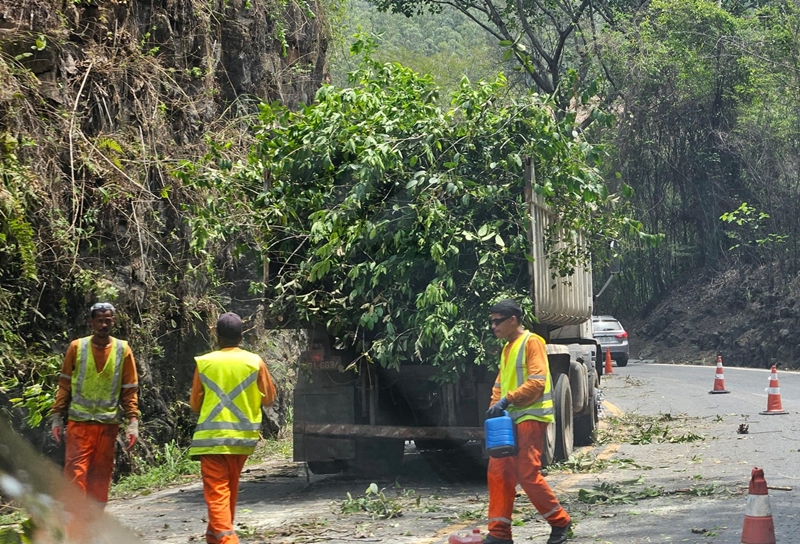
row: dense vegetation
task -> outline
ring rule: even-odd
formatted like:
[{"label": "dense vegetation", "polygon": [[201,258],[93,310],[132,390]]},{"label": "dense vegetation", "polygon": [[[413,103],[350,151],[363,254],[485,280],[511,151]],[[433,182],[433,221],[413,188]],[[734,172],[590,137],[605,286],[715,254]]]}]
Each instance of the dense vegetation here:
[{"label": "dense vegetation", "polygon": [[502,51],[498,49],[496,40],[459,11],[446,7],[442,12],[419,18],[409,18],[404,15],[381,12],[366,0],[352,0],[347,3],[341,27],[330,51],[330,68],[333,84],[340,86],[348,86],[347,73],[357,68],[360,60],[351,55],[350,46],[354,36],[360,33],[368,33],[376,36],[378,47],[373,55],[376,60],[387,62],[398,62],[418,73],[435,77],[436,84],[441,87],[445,98],[458,87],[463,76],[473,81],[494,78],[502,64]]},{"label": "dense vegetation", "polygon": [[[438,107],[439,89],[428,76],[419,75],[397,63],[382,63],[372,58],[373,42],[358,40],[353,53],[364,55],[360,68],[351,73],[351,88],[322,87],[315,103],[296,113],[278,106],[264,107],[253,152],[247,164],[227,158],[223,147],[216,150],[213,164],[181,175],[188,186],[214,190],[220,206],[196,210],[204,232],[252,236],[251,247],[272,264],[277,276],[264,286],[271,312],[306,325],[324,325],[342,346],[351,346],[371,362],[396,367],[409,360],[426,361],[452,373],[472,361],[489,362],[485,356],[487,303],[498,297],[525,298],[529,289],[526,256],[528,250],[523,165],[527,160],[536,174],[532,189],[544,197],[560,220],[562,230],[549,232],[552,258],[564,276],[588,259],[591,251],[600,254],[608,240],[639,231],[639,224],[624,215],[626,209],[599,176],[600,152],[574,133],[574,115],[559,121],[552,116],[552,105],[529,94],[512,99],[503,76],[473,85],[465,78],[443,108]],[[575,245],[574,232],[585,231],[590,248]]]},{"label": "dense vegetation", "polygon": [[[623,274],[600,303],[604,311],[633,316],[667,296],[675,285],[698,270],[766,266],[778,280],[795,274],[800,256],[800,221],[793,209],[800,185],[800,13],[794,1],[694,0],[528,2],[385,0],[373,4],[396,13],[381,13],[361,1],[348,4],[338,44],[347,44],[358,25],[382,35],[379,48],[356,46],[367,58],[334,55],[333,85],[313,95],[285,100],[293,112],[226,88],[232,73],[217,66],[210,37],[206,54],[165,57],[169,43],[144,15],[118,35],[94,20],[77,34],[53,13],[37,13],[50,27],[26,32],[3,44],[0,59],[0,367],[5,403],[24,388],[33,425],[48,406],[65,341],[79,333],[84,307],[101,297],[121,303],[120,331],[137,344],[150,436],[163,443],[185,431],[185,390],[163,394],[161,388],[186,386],[193,353],[208,348],[208,324],[217,312],[235,305],[250,315],[257,333],[266,325],[318,322],[376,362],[394,366],[400,359],[425,357],[450,370],[454,364],[440,355],[449,351],[479,358],[484,348],[481,312],[491,296],[524,293],[524,231],[521,214],[524,161],[530,159],[537,173],[537,187],[571,228],[588,229],[596,253],[612,237],[624,251]],[[268,9],[263,2],[213,2],[186,20],[216,36],[226,18]],[[310,80],[314,67],[305,54],[293,52],[280,72],[291,84]],[[64,94],[37,70],[57,50],[67,77]],[[285,52],[289,33],[277,22],[270,27],[277,50]],[[312,20],[303,6],[283,2],[282,9]],[[97,6],[77,2],[72,11],[92,12]],[[642,232],[664,235],[657,247]],[[279,81],[272,99],[286,97]],[[566,271],[577,253],[561,261]]]},{"label": "dense vegetation", "polygon": [[[797,219],[790,207],[798,195],[797,137],[798,119],[797,100],[800,42],[797,3],[780,0],[721,0],[636,1],[498,2],[491,0],[373,0],[373,4],[386,11],[426,21],[454,8],[491,35],[532,88],[551,97],[564,112],[576,109],[576,99],[588,92],[592,98],[583,101],[596,115],[583,118],[587,141],[603,145],[610,155],[601,172],[607,180],[617,175],[634,190],[633,203],[647,232],[664,234],[664,243],[653,248],[636,240],[622,240],[625,256],[622,277],[599,303],[604,311],[633,317],[663,299],[681,279],[700,270],[722,270],[730,266],[767,266],[779,276],[798,268]],[[609,127],[590,124],[602,111],[613,115],[615,122]]]},{"label": "dense vegetation", "polygon": [[[0,360],[0,408],[10,412],[15,425],[27,431],[23,415],[35,426],[52,402],[56,378],[68,341],[88,333],[86,309],[96,300],[112,300],[118,307],[116,334],[131,341],[140,373],[141,410],[145,415],[146,439],[162,443],[184,438],[191,426],[186,401],[193,368],[192,357],[210,348],[210,328],[218,313],[233,306],[245,315],[255,315],[259,302],[247,297],[247,282],[257,274],[248,266],[239,268],[233,249],[237,242],[218,239],[210,253],[195,252],[187,210],[207,195],[185,191],[172,173],[182,159],[198,160],[206,151],[205,134],[229,135],[247,149],[247,119],[259,110],[253,92],[265,99],[280,97],[287,105],[310,100],[321,82],[325,42],[321,4],[274,4],[256,0],[230,0],[200,3],[178,0],[165,7],[147,2],[60,2],[53,0],[10,0],[4,3],[0,39]],[[249,341],[268,357],[270,339],[259,319],[249,320]],[[27,410],[9,410],[9,399],[21,399]],[[28,436],[44,442],[44,433],[29,432]],[[218,45],[223,34],[227,45],[223,52]],[[279,379],[285,367],[274,365]],[[290,389],[285,384],[282,403]]]},{"label": "dense vegetation", "polygon": [[606,45],[609,71],[619,93],[619,120],[612,131],[599,131],[598,138],[614,143],[615,155],[611,163],[635,189],[634,203],[648,229],[665,234],[665,242],[659,249],[633,250],[626,259],[629,296],[617,302],[628,313],[638,312],[647,303],[665,296],[680,278],[699,269],[775,265],[777,274],[792,274],[798,265],[798,227],[792,203],[798,198],[800,171],[796,160],[800,111],[797,107],[800,41],[796,2],[772,2],[762,7],[733,5],[728,10],[712,2],[684,0],[677,2],[652,2],[646,12],[622,21],[615,32],[608,35]]}]

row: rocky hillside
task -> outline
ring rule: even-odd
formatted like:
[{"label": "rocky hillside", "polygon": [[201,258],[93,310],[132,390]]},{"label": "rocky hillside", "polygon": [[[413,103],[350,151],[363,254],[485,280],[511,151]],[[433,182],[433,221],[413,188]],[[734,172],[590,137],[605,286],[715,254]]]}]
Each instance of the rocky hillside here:
[{"label": "rocky hillside", "polygon": [[[95,300],[113,300],[119,309],[117,335],[130,340],[141,372],[143,421],[149,437],[160,442],[181,436],[186,424],[185,401],[193,368],[192,357],[209,347],[209,326],[221,311],[234,310],[247,317],[252,344],[271,347],[276,364],[285,365],[288,354],[267,336],[256,298],[249,295],[251,282],[261,279],[256,259],[241,240],[216,239],[213,252],[197,252],[192,242],[205,232],[193,219],[192,208],[213,205],[213,197],[183,186],[176,175],[184,161],[199,161],[215,146],[244,161],[249,142],[248,119],[257,114],[260,101],[280,101],[290,106],[310,102],[325,77],[327,35],[321,5],[303,0],[6,0],[0,10],[0,174],[0,335],[0,405],[27,389],[26,404],[33,412],[13,411],[18,427],[25,413],[35,413],[47,406],[67,341],[86,333],[86,309]],[[276,422],[281,423],[286,403],[279,406]],[[34,383],[45,384],[41,390],[27,387]],[[275,373],[288,379],[283,368]]]},{"label": "rocky hillside", "polygon": [[632,356],[664,362],[689,362],[713,364],[718,354],[722,355],[725,366],[768,368],[773,364],[786,369],[800,369],[800,339],[797,332],[800,328],[800,278],[775,266],[762,265],[732,268],[723,272],[697,274],[676,288],[670,297],[659,305],[652,313],[626,325],[632,337]]}]

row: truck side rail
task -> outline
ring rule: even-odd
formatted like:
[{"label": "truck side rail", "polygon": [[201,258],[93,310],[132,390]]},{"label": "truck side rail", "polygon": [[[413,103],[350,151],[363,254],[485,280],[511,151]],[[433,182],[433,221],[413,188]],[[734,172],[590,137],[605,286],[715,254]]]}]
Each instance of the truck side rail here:
[{"label": "truck side rail", "polygon": [[296,421],[293,427],[293,432],[307,435],[326,436],[341,438],[359,437],[382,438],[399,438],[407,440],[422,439],[467,440],[484,440],[484,429],[480,427],[423,427],[376,425],[308,423]]}]

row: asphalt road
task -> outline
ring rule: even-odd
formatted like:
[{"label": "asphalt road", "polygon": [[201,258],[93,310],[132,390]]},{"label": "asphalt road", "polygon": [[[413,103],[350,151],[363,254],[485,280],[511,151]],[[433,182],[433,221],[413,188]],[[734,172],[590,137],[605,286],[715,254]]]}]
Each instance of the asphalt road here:
[{"label": "asphalt road", "polygon": [[[646,381],[632,397],[625,395],[613,399],[621,409],[649,414],[673,411],[688,412],[701,417],[715,415],[721,411],[727,413],[733,411],[755,418],[759,416],[759,412],[767,410],[767,394],[765,390],[769,383],[770,370],[727,367],[723,369],[725,390],[730,394],[709,395],[709,391],[713,389],[716,367],[683,365],[655,364],[632,360],[627,367],[612,367],[613,373],[620,376],[631,376]],[[800,373],[778,370],[777,374],[781,391],[781,399],[784,410],[794,413],[800,412]]]},{"label": "asphalt road", "polygon": [[[709,394],[714,385],[716,367],[651,364],[635,361],[623,368],[613,367],[614,379],[629,379],[628,387],[619,388],[610,380],[614,387],[607,388],[611,401],[624,412],[646,414],[684,414],[703,419],[722,419],[724,424],[719,437],[721,453],[737,463],[749,463],[764,469],[767,477],[778,478],[800,479],[800,469],[795,468],[800,460],[800,425],[798,421],[800,410],[800,373],[777,370],[780,389],[780,399],[785,415],[761,415],[768,407],[768,395],[765,390],[769,383],[770,371],[765,369],[723,368],[724,384],[728,394]],[[749,435],[734,434],[742,423],[748,425]],[[752,448],[739,447],[741,443],[753,444]],[[728,444],[734,438],[735,444]]]},{"label": "asphalt road", "polygon": [[[770,370],[724,368],[725,388],[730,394],[708,394],[714,385],[715,368],[710,366],[663,365],[632,361],[625,368],[614,367],[612,376],[604,377],[603,390],[607,401],[624,414],[671,417],[687,422],[704,439],[699,441],[642,445],[623,443],[615,453],[617,459],[630,458],[651,468],[632,471],[644,484],[662,488],[666,494],[629,505],[608,506],[607,517],[585,519],[577,542],[592,533],[599,541],[617,544],[645,542],[697,542],[721,544],[740,543],[749,480],[753,466],[763,468],[768,485],[784,489],[769,491],[777,543],[800,543],[800,522],[796,505],[800,499],[798,460],[800,394],[800,373],[778,371],[781,403],[787,415],[761,415],[767,408],[767,392]],[[737,433],[743,423],[749,429],[747,434]],[[606,472],[600,478],[614,478],[613,472]],[[693,492],[708,491],[704,497]]]},{"label": "asphalt road", "polygon": [[[782,404],[788,415],[759,415],[767,406],[768,371],[724,368],[725,384],[730,394],[712,395],[715,367],[660,365],[631,361],[626,368],[615,367],[601,384],[604,397],[603,443],[577,450],[575,459],[583,460],[584,468],[572,474],[568,467],[551,471],[547,479],[575,520],[573,543],[598,544],[672,543],[739,544],[751,470],[755,465],[764,469],[768,485],[790,489],[769,491],[777,543],[800,542],[798,447],[798,413],[800,406],[800,374],[779,372]],[[302,465],[284,461],[248,467],[241,486],[237,520],[244,543],[375,542],[410,544],[442,544],[453,531],[486,526],[486,486],[483,466],[461,450],[437,455],[419,454],[410,449],[403,463],[403,471],[397,480],[377,482],[385,490],[386,502],[402,506],[402,516],[388,520],[367,513],[347,514],[341,511],[349,493],[357,500],[371,482],[336,476],[307,476]],[[144,542],[175,544],[203,540],[205,509],[199,482],[181,488],[156,492],[148,496],[110,502],[108,511],[141,536]],[[515,542],[545,542],[549,531],[522,494],[518,495],[515,513]],[[625,418],[637,420],[639,437],[615,437],[614,433]],[[595,503],[586,502],[593,496],[608,496],[611,501]],[[736,433],[742,423],[748,425],[749,434]],[[646,436],[653,443],[641,443]]]}]

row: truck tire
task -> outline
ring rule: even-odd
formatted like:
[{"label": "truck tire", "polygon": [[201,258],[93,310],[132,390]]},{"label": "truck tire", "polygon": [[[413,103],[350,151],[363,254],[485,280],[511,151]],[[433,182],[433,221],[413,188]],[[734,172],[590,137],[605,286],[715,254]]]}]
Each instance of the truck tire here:
[{"label": "truck tire", "polygon": [[547,427],[544,438],[544,442],[542,450],[541,461],[541,467],[544,468],[554,463],[555,459],[556,426],[555,423],[549,423]]},{"label": "truck tire", "polygon": [[569,382],[572,394],[572,409],[575,414],[583,412],[586,407],[588,402],[587,383],[588,382],[586,368],[583,364],[576,361],[571,361],[569,369]]},{"label": "truck tire", "polygon": [[579,446],[586,446],[591,445],[594,441],[594,433],[597,427],[598,415],[596,400],[594,396],[590,398],[587,413],[577,417],[574,423],[574,443]]},{"label": "truck tire", "polygon": [[599,419],[599,412],[596,399],[597,380],[597,376],[593,370],[588,377],[588,405],[586,410],[574,419],[574,443],[579,446],[584,446],[591,445],[594,441],[594,433],[597,427]]},{"label": "truck tire", "polygon": [[344,470],[345,466],[341,461],[337,461],[307,461],[308,468],[312,473],[320,475],[331,474],[335,474]]},{"label": "truck tire", "polygon": [[596,389],[599,388],[599,376],[596,371],[592,368],[587,368],[588,375],[587,376],[587,382],[588,386],[587,391],[587,401],[595,396]]},{"label": "truck tire", "polygon": [[595,368],[596,374],[598,378],[597,383],[599,384],[601,380],[600,376],[601,377],[604,373],[604,367],[605,369],[604,361],[604,357],[602,354],[602,350],[600,344],[595,344],[596,348],[595,355],[596,353],[595,362]]},{"label": "truck tire", "polygon": [[574,445],[573,424],[572,397],[568,376],[564,374],[559,374],[554,389],[554,401],[556,433],[555,456],[556,461],[567,459],[572,454]]}]

